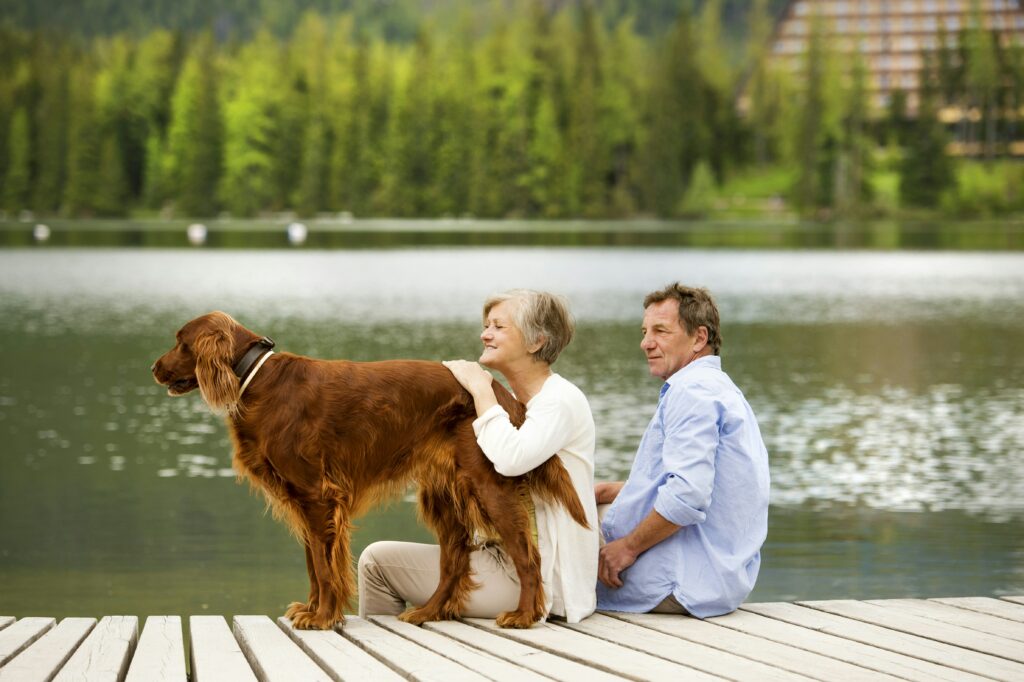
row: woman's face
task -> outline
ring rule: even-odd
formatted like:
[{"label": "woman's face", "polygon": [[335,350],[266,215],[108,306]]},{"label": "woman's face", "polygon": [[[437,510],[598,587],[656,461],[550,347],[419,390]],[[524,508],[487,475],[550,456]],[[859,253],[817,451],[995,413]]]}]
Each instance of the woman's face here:
[{"label": "woman's face", "polygon": [[485,366],[499,371],[530,356],[523,335],[513,321],[512,316],[518,303],[514,300],[507,300],[494,305],[488,313],[480,337],[484,346],[479,362]]}]

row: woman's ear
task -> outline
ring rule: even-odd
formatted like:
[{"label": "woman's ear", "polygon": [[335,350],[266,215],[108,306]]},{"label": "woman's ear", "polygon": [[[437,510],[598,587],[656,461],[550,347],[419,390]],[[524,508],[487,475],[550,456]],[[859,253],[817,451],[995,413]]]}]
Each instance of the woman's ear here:
[{"label": "woman's ear", "polygon": [[194,344],[194,352],[196,356],[196,376],[202,396],[214,413],[232,415],[236,413],[240,396],[239,382],[232,368],[234,349],[233,333],[227,321],[216,321],[211,329],[204,330],[197,338]]}]

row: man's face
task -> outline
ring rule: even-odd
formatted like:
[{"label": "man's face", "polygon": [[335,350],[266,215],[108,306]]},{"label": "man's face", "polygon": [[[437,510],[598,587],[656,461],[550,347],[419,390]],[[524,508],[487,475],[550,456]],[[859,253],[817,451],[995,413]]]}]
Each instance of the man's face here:
[{"label": "man's face", "polygon": [[688,335],[679,318],[678,302],[671,298],[652,304],[645,309],[642,327],[643,336],[641,347],[647,358],[650,374],[665,380],[692,360],[696,355],[695,346],[697,342],[696,334]]}]

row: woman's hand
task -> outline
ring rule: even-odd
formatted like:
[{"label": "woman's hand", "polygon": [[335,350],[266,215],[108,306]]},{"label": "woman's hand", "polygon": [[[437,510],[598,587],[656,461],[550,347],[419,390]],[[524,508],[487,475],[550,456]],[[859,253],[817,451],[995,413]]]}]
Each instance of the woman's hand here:
[{"label": "woman's hand", "polygon": [[476,362],[461,360],[443,361],[443,365],[450,370],[458,382],[473,396],[476,410],[479,417],[497,402],[492,386],[493,376]]}]

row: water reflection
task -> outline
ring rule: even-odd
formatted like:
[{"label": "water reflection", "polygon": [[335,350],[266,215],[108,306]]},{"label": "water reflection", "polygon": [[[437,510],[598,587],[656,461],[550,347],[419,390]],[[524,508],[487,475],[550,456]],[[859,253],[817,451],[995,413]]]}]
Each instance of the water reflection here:
[{"label": "water reflection", "polygon": [[[769,253],[617,250],[438,250],[373,252],[0,251],[0,440],[0,570],[26,612],[42,596],[83,609],[82,590],[95,590],[96,614],[123,598],[128,613],[140,599],[158,612],[173,596],[147,594],[165,578],[180,602],[228,612],[271,612],[303,592],[303,560],[286,531],[263,513],[263,501],[234,485],[227,431],[195,395],[173,399],[150,378],[149,366],[171,343],[182,322],[209,309],[223,309],[293,353],[354,359],[476,357],[479,304],[492,291],[519,285],[557,290],[572,298],[580,332],[556,368],[581,386],[590,400],[598,427],[598,478],[625,476],[659,392],[638,351],[640,300],[645,292],[677,278],[708,285],[723,311],[726,367],[759,414],[771,458],[773,511],[764,574],[755,597],[774,598],[989,593],[1024,589],[1024,543],[1014,530],[1024,515],[1024,367],[1024,256],[980,254]],[[409,504],[400,502],[363,520],[353,549],[383,537],[426,540]],[[67,566],[79,576],[68,585]]]}]

